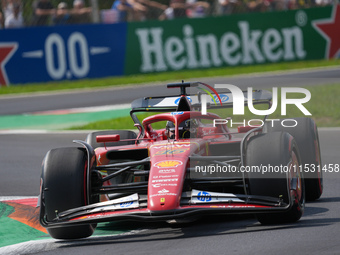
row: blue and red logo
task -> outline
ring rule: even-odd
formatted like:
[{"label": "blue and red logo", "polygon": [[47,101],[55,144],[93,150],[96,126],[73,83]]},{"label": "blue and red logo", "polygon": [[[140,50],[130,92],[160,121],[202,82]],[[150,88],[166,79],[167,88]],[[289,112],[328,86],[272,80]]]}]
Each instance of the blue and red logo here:
[{"label": "blue and red logo", "polygon": [[17,49],[18,48],[18,44],[14,42],[15,43],[0,43],[0,86],[7,86],[9,83],[8,76],[7,78],[7,73],[5,67],[6,64],[10,59]]},{"label": "blue and red logo", "polygon": [[339,57],[340,51],[340,38],[339,34],[340,28],[340,4],[338,4],[333,6],[332,14],[330,18],[313,21],[312,23],[315,29],[326,39],[327,43],[325,55],[326,60],[327,59],[335,58]]}]

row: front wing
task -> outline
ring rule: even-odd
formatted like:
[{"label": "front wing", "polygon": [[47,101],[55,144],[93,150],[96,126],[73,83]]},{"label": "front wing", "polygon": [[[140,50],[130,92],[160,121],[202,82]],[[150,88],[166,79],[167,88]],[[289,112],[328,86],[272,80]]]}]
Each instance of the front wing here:
[{"label": "front wing", "polygon": [[194,216],[199,216],[209,214],[242,214],[265,213],[273,213],[282,212],[290,210],[292,203],[287,204],[276,198],[268,197],[245,195],[238,195],[230,193],[218,193],[210,192],[210,197],[203,198],[201,194],[205,191],[194,190],[190,192],[184,192],[182,195],[181,205],[176,209],[168,211],[150,211],[147,207],[146,197],[140,196],[137,193],[132,195],[121,198],[72,209],[62,212],[56,212],[56,218],[50,222],[45,218],[43,203],[41,203],[40,218],[41,225],[47,228],[56,227],[61,227],[73,225],[79,225],[122,220],[145,221],[151,222],[173,220],[187,218]]}]

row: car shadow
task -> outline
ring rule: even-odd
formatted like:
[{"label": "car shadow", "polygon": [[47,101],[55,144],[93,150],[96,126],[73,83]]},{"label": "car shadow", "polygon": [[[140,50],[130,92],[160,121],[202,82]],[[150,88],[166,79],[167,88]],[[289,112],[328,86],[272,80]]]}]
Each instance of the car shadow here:
[{"label": "car shadow", "polygon": [[[205,216],[199,219],[194,222],[182,224],[154,223],[138,223],[134,222],[124,223],[110,223],[103,226],[99,226],[99,228],[106,228],[107,231],[113,231],[119,227],[124,227],[129,226],[130,229],[135,228],[126,234],[109,236],[93,236],[84,240],[66,241],[55,241],[60,244],[64,247],[74,247],[91,245],[120,244],[126,244],[146,241],[151,242],[155,242],[180,239],[213,236],[225,236],[246,233],[253,233],[267,231],[280,231],[288,229],[305,228],[316,228],[334,224],[340,222],[340,218],[302,219],[296,223],[275,225],[261,225],[254,216],[244,215],[216,215],[212,216]],[[308,207],[304,216],[310,216],[322,213],[329,211],[325,208]]]},{"label": "car shadow", "polygon": [[327,203],[333,203],[340,202],[340,197],[321,197],[320,199],[313,201],[308,201],[307,204],[312,204]]}]

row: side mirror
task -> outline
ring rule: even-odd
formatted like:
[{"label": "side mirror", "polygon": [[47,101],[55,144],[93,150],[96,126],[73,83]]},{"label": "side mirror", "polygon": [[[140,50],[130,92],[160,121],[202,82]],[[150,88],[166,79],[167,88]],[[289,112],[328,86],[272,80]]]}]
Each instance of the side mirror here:
[{"label": "side mirror", "polygon": [[96,136],[96,140],[98,143],[107,142],[116,142],[120,141],[120,135],[116,134],[114,135],[100,135]]},{"label": "side mirror", "polygon": [[238,126],[238,133],[246,133],[251,130],[260,127],[258,126]]}]

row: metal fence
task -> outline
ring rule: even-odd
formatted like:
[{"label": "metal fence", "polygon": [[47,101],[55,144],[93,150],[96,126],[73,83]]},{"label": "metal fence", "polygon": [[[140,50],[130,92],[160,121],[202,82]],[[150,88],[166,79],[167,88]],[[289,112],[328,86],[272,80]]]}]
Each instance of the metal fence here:
[{"label": "metal fence", "polygon": [[292,9],[298,9],[329,5],[336,3],[339,0],[206,0],[202,1],[196,0],[1,0],[0,24],[0,28],[7,28],[27,26],[58,25],[86,23],[113,23],[127,21],[162,20],[183,17],[187,17],[194,18],[207,16],[228,15],[238,13],[261,12],[267,12]]}]

